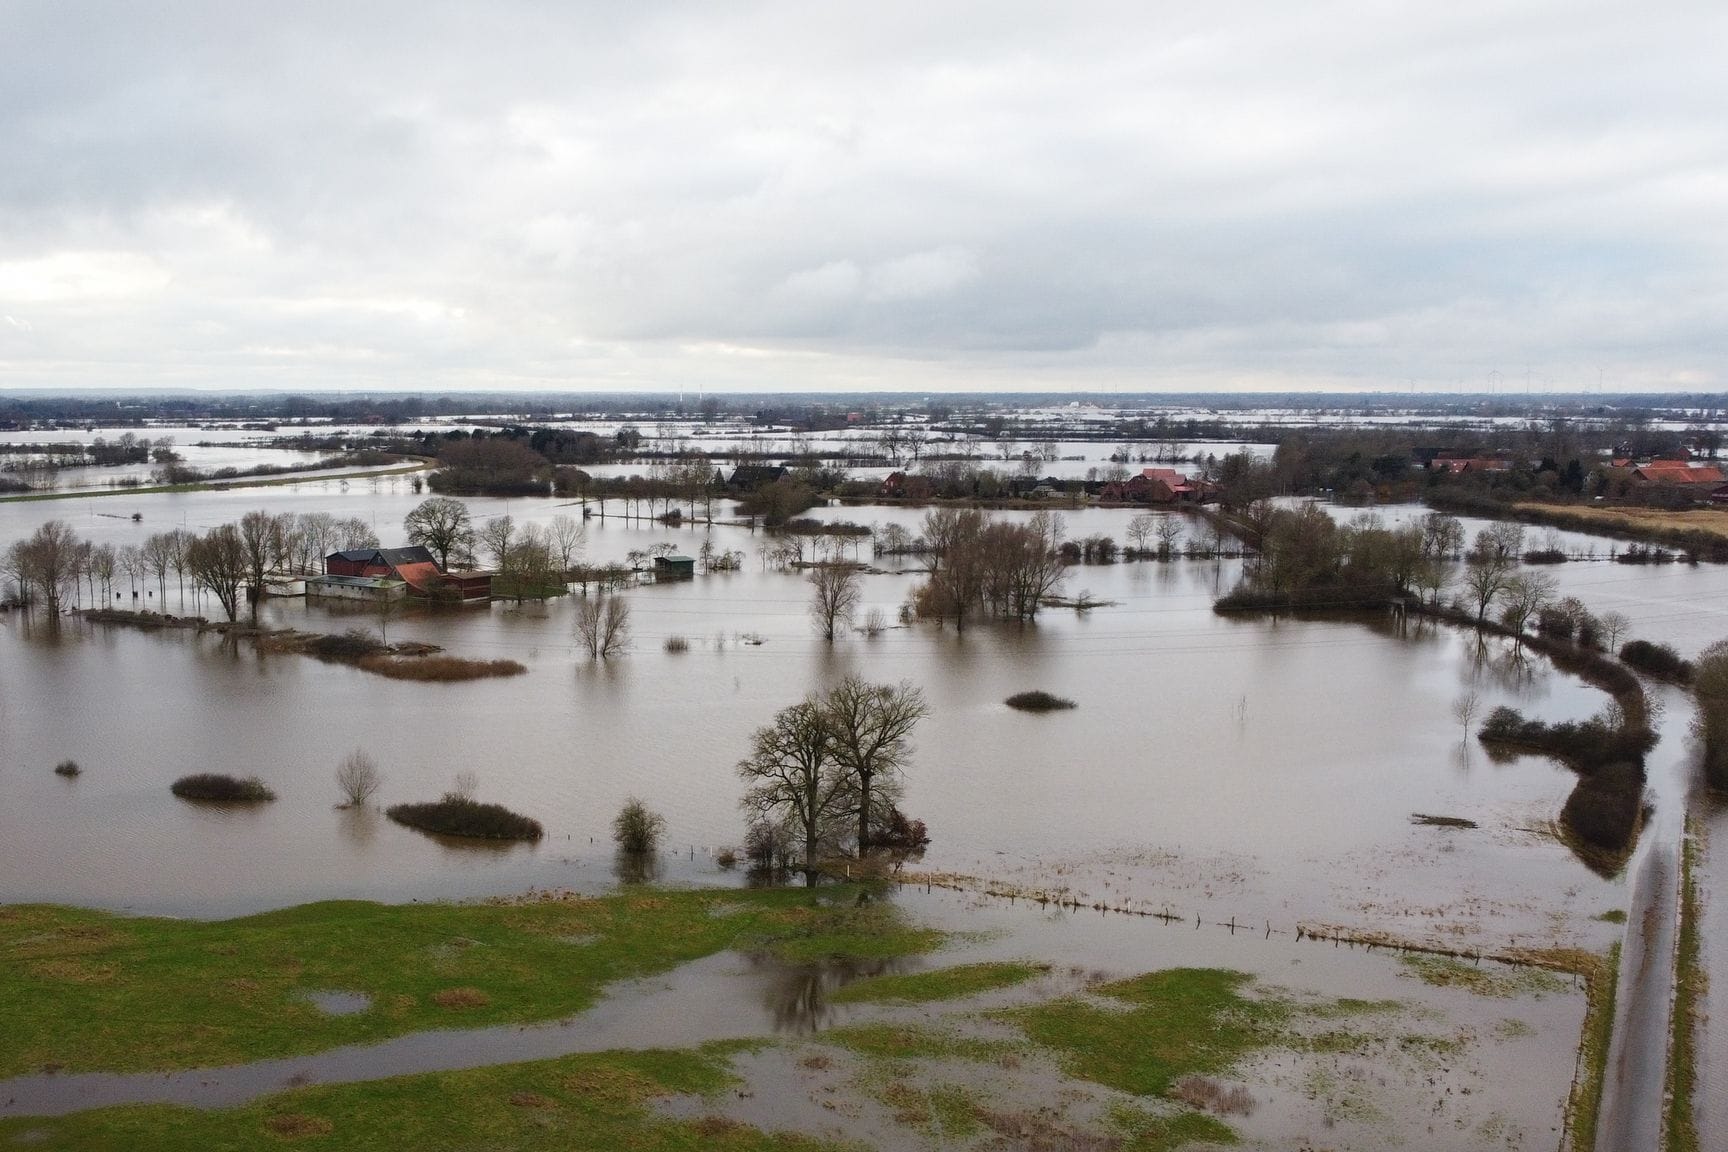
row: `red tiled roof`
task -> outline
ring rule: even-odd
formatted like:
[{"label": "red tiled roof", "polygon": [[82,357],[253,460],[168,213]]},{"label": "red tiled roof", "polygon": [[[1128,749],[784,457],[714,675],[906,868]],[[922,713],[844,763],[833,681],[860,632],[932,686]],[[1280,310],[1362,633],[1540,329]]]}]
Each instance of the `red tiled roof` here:
[{"label": "red tiled roof", "polygon": [[1654,461],[1634,469],[1634,475],[1647,481],[1671,484],[1706,484],[1719,485],[1724,483],[1725,478],[1721,469],[1714,465],[1694,466],[1682,461]]}]

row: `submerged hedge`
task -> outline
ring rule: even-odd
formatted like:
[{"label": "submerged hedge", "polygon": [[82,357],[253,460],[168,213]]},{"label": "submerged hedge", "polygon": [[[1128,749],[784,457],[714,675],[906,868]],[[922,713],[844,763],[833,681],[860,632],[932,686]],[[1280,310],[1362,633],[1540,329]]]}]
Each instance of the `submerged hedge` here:
[{"label": "submerged hedge", "polygon": [[396,822],[424,831],[446,835],[485,839],[539,841],[544,833],[540,822],[496,804],[484,803],[448,793],[438,802],[396,805],[387,809],[386,815]]},{"label": "submerged hedge", "polygon": [[275,800],[275,794],[256,777],[242,779],[222,774],[205,773],[186,776],[175,781],[170,788],[175,796],[185,799],[219,802],[250,803],[261,803]]},{"label": "submerged hedge", "polygon": [[1013,695],[1005,700],[1006,705],[1017,710],[1039,712],[1067,709],[1078,707],[1074,701],[1040,690],[1034,690]]}]

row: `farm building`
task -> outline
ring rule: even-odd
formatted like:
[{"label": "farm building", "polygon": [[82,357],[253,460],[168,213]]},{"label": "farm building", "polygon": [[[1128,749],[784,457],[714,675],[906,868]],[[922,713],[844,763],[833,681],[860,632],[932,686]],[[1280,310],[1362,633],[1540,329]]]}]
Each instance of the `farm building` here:
[{"label": "farm building", "polygon": [[678,555],[654,557],[654,572],[656,581],[667,580],[690,579],[694,577],[695,560],[690,557]]},{"label": "farm building", "polygon": [[409,595],[438,600],[482,601],[490,599],[492,573],[478,570],[446,573],[441,570],[429,550],[420,546],[390,549],[378,548],[353,549],[329,554],[325,563],[327,575],[334,577],[373,578],[398,580],[405,584]]}]

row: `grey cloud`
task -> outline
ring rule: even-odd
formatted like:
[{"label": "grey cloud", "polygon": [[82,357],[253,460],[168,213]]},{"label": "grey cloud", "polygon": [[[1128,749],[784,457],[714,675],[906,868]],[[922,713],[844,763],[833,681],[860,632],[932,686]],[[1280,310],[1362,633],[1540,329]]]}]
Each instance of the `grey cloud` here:
[{"label": "grey cloud", "polygon": [[0,377],[7,382],[342,386],[860,386],[1303,386],[1449,385],[1535,364],[1547,379],[1582,385],[1607,364],[1618,387],[1720,386],[1728,171],[1718,6],[1527,3],[1472,9],[1332,4],[1141,5],[439,4],[297,5],[12,3],[0,8],[0,308]]}]

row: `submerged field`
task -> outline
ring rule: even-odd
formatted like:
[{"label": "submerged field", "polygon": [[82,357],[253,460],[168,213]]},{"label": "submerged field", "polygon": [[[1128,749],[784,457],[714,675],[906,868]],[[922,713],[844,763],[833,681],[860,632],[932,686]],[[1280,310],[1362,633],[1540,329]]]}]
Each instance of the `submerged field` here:
[{"label": "submerged field", "polygon": [[[1380,617],[1223,620],[1210,604],[1238,575],[1235,560],[1076,565],[1063,590],[1109,606],[1045,610],[1029,628],[898,626],[823,643],[811,628],[803,576],[771,568],[747,527],[671,528],[614,518],[588,524],[587,558],[598,563],[662,542],[692,553],[706,540],[747,553],[744,570],[633,590],[634,650],[601,663],[576,651],[573,601],[395,616],[387,634],[477,659],[518,661],[523,675],[468,683],[403,682],[205,636],[0,617],[0,986],[12,1032],[0,1058],[0,1135],[52,1147],[477,1146],[799,1147],[854,1138],[879,1147],[1162,1147],[1227,1138],[1262,1147],[1546,1148],[1561,1129],[1593,989],[1578,975],[1494,962],[1516,954],[1606,956],[1629,901],[1624,877],[1594,873],[1553,834],[1573,773],[1538,757],[1490,762],[1454,714],[1463,694],[1549,720],[1586,718],[1607,698],[1544,660],[1445,626]],[[805,892],[753,892],[722,861],[743,835],[736,763],[773,712],[850,674],[922,687],[933,711],[918,727],[902,805],[934,838],[883,899],[809,904]],[[349,488],[313,483],[255,492],[166,495],[79,516],[79,532],[123,542],[164,522],[221,523],[254,506],[315,508],[373,519],[387,539],[414,498],[400,479]],[[1670,639],[1722,579],[1715,571],[1570,564],[1561,578],[1598,608],[1638,603],[1637,634]],[[382,808],[437,797],[467,774],[478,792],[545,825],[536,843],[461,843],[393,825]],[[279,799],[251,810],[176,801],[168,783],[204,769],[259,777]],[[667,818],[662,850],[647,869],[614,858],[609,824],[631,795]],[[365,613],[273,600],[261,623],[319,633],[385,626]],[[370,805],[336,810],[335,765],[358,747],[379,762],[385,783]],[[920,574],[886,561],[864,578],[864,605],[892,620]],[[1665,804],[1685,766],[1682,741],[1667,738],[1652,759],[1652,786]],[[1465,957],[1414,962],[1314,935],[1408,942]],[[1073,513],[1069,534],[1123,533],[1129,511]],[[1034,685],[1078,706],[1029,716],[1003,702]],[[476,515],[551,516],[551,501],[473,501]],[[20,535],[41,505],[0,507],[0,537]],[[916,522],[915,510],[834,508],[817,515]],[[20,1101],[55,1101],[65,1116],[22,1115]],[[488,903],[535,888],[569,898]]]},{"label": "submerged field", "polygon": [[[917,926],[935,909],[843,888],[822,893],[643,891],[599,899],[562,897],[466,906],[317,905],[238,920],[202,923],[126,920],[55,907],[11,908],[0,922],[6,1000],[26,1006],[0,1087],[0,1137],[48,1148],[243,1148],[286,1139],[309,1147],[738,1148],[1002,1146],[1160,1149],[1324,1131],[1341,1147],[1376,1147],[1426,1112],[1445,1116],[1427,1147],[1522,1146],[1526,1084],[1496,1078],[1494,1067],[1570,1051],[1583,997],[1568,979],[1514,967],[1466,986],[1387,956],[1350,954],[1337,975],[1363,996],[1317,995],[1236,968],[1177,966],[1125,972],[1091,964],[989,958],[1040,953],[1048,918],[961,938]],[[1112,951],[1148,926],[1121,919],[1106,933],[1083,931],[1071,952]],[[1287,971],[1292,959],[1248,952],[1236,959]]]}]

